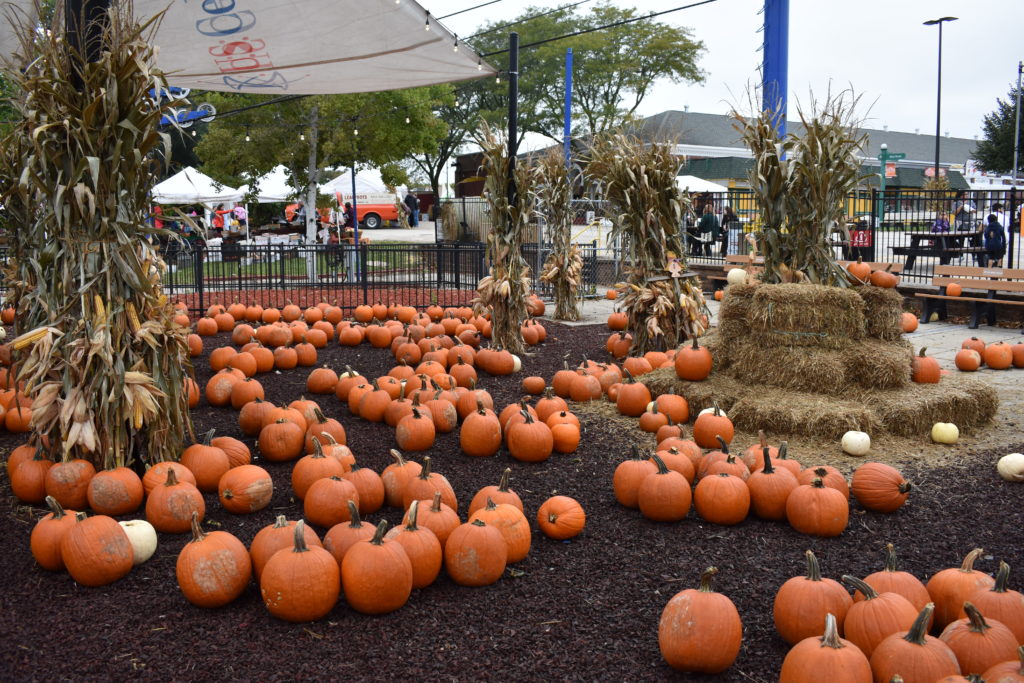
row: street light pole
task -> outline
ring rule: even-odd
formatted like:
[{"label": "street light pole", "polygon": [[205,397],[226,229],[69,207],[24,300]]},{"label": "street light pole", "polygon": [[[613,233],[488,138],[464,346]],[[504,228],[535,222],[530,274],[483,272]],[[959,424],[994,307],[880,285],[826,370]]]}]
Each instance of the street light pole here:
[{"label": "street light pole", "polygon": [[957,17],[946,17],[926,21],[922,24],[927,26],[938,25],[939,29],[938,56],[937,87],[937,98],[936,121],[934,177],[938,180],[939,176],[941,127],[941,92],[942,78],[941,74],[942,68],[942,25],[944,22],[957,20]]}]

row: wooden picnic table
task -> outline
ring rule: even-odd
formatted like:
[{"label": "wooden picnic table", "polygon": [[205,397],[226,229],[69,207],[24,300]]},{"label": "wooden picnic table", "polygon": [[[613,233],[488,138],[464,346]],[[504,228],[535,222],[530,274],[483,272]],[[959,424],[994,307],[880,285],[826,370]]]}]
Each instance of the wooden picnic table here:
[{"label": "wooden picnic table", "polygon": [[910,238],[910,246],[897,246],[891,247],[894,255],[904,255],[908,257],[904,267],[907,272],[912,270],[918,256],[938,257],[940,265],[948,265],[953,258],[968,253],[974,253],[978,255],[979,264],[983,266],[987,263],[986,253],[982,244],[982,230],[966,232],[941,232],[919,231],[903,233]]}]

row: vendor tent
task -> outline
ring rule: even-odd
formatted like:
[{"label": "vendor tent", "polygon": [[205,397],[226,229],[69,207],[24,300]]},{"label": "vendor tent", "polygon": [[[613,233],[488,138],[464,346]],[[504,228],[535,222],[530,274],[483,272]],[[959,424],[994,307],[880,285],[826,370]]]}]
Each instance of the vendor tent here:
[{"label": "vendor tent", "polygon": [[[388,192],[387,188],[379,171],[375,169],[366,169],[356,172],[356,194],[379,194]],[[347,196],[352,190],[352,180],[351,169],[319,186],[319,191],[323,194],[334,194],[340,192]]]},{"label": "vendor tent", "polygon": [[[254,183],[256,187],[256,193],[255,202],[260,203],[278,203],[289,202],[299,196],[300,191],[295,189],[291,182],[290,172],[284,165],[278,165],[268,173],[258,178]],[[244,195],[249,195],[250,185],[246,184],[238,188],[238,192]]]},{"label": "vendor tent", "polygon": [[690,175],[681,175],[676,178],[677,187],[681,190],[692,192],[707,193],[724,193],[728,191],[727,187]]},{"label": "vendor tent", "polygon": [[210,205],[240,201],[243,195],[238,190],[217,184],[214,180],[193,168],[188,167],[155,186],[152,191],[152,199],[155,203],[184,205],[201,203]]}]

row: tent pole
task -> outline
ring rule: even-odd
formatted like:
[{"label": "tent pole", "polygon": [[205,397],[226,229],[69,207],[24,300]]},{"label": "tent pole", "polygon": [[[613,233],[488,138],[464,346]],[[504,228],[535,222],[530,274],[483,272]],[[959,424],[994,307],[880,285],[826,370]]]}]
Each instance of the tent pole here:
[{"label": "tent pole", "polygon": [[518,112],[518,73],[519,51],[519,34],[512,31],[509,35],[509,73],[508,136],[507,193],[509,207],[515,206],[517,199],[517,191],[515,176],[518,148],[518,130],[517,126]]}]

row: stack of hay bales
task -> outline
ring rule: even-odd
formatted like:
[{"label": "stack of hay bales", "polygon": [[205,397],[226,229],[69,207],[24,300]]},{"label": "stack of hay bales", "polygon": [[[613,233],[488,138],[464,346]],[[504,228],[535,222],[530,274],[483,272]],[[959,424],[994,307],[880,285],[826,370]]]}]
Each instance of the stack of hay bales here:
[{"label": "stack of hay bales", "polygon": [[[823,393],[836,396],[848,393],[852,385],[875,389],[904,387],[910,383],[911,348],[901,337],[900,318],[902,299],[895,291],[872,287],[843,289],[835,287],[801,284],[762,285],[746,284],[730,287],[720,309],[720,324],[714,350],[718,352],[719,367],[738,379],[803,392]],[[871,292],[862,296],[861,290]]]},{"label": "stack of hay bales", "polygon": [[719,311],[718,329],[703,340],[715,360],[711,377],[705,382],[684,382],[669,368],[646,374],[642,379],[655,393],[675,391],[688,399],[692,413],[719,402],[739,429],[754,432],[761,428],[775,434],[799,434],[836,438],[851,429],[908,436],[927,433],[934,421],[954,422],[965,432],[991,421],[999,404],[994,389],[975,379],[956,375],[945,376],[940,384],[924,385],[911,382],[912,350],[901,331],[902,296],[894,290],[868,286],[847,289],[805,284],[765,285],[757,282],[728,286]]}]

